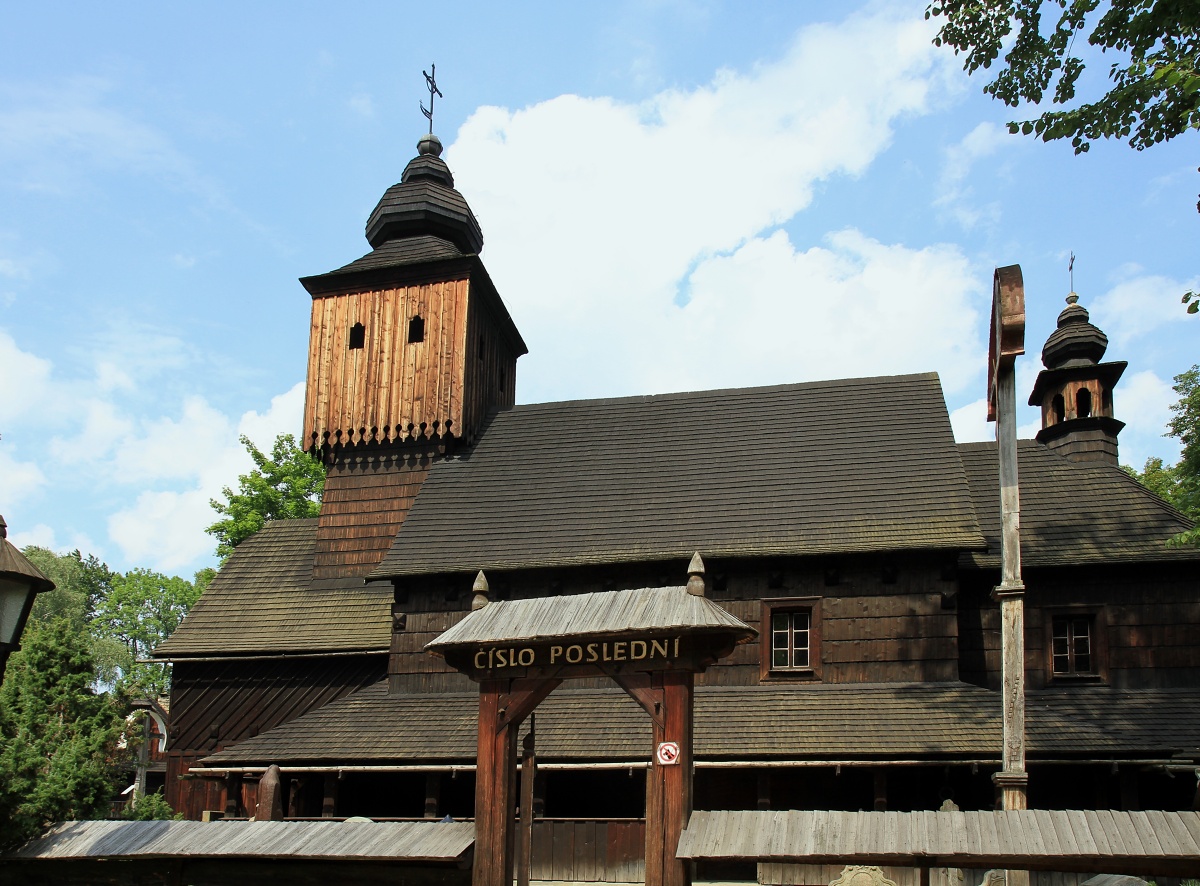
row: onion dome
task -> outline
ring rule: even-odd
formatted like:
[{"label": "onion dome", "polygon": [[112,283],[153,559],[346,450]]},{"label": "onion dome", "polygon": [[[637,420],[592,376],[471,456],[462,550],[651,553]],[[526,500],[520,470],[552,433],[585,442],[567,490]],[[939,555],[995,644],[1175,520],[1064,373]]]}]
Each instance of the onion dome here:
[{"label": "onion dome", "polygon": [[1042,350],[1042,361],[1047,369],[1055,369],[1094,365],[1102,359],[1108,346],[1107,336],[1098,328],[1090,323],[1088,311],[1078,303],[1078,295],[1072,291],[1066,298],[1068,305],[1060,314],[1057,321],[1057,328],[1048,338]]},{"label": "onion dome", "polygon": [[463,196],[454,187],[454,179],[446,163],[441,159],[442,145],[437,137],[431,134],[423,137],[418,144],[418,154],[405,168],[400,182],[387,190],[369,217],[366,228],[366,237],[375,250],[392,241],[424,236],[433,236],[450,242],[465,254],[477,254],[483,247],[483,236],[479,225]]}]

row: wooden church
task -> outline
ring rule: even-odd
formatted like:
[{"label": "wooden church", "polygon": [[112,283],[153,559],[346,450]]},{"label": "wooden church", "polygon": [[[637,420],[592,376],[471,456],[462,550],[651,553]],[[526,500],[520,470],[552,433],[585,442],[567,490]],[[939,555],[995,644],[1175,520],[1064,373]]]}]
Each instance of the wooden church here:
[{"label": "wooden church", "polygon": [[[287,817],[460,818],[474,815],[478,689],[425,646],[469,613],[481,569],[490,601],[518,600],[680,585],[694,551],[702,554],[707,598],[759,633],[695,678],[695,810],[913,810],[994,808],[1001,765],[1000,609],[992,594],[1000,575],[996,446],[955,443],[939,379],[930,374],[514,406],[517,360],[527,349],[480,257],[483,233],[430,135],[366,222],[370,253],[332,272],[301,279],[313,308],[302,440],[328,467],[320,517],[271,523],[237,549],[157,658],[173,662],[166,796],[188,818],[254,816],[263,772],[278,765]],[[1125,363],[1102,362],[1108,342],[1073,293],[1042,353],[1044,366],[1029,401],[1042,409],[1042,432],[1019,444],[1029,806],[1036,809],[1191,809],[1200,800],[1200,550],[1167,544],[1188,522],[1118,469],[1115,390]],[[539,770],[532,792],[535,879],[639,880],[651,727],[636,703],[607,681],[583,679],[550,694],[534,716]]]}]

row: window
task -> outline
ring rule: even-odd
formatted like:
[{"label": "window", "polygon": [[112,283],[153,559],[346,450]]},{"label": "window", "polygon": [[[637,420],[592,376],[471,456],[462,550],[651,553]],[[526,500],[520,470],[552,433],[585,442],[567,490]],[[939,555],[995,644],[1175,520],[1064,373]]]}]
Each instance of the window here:
[{"label": "window", "polygon": [[363,349],[365,342],[365,326],[361,323],[356,323],[351,326],[349,336],[348,349]]},{"label": "window", "polygon": [[817,677],[820,664],[819,637],[820,619],[819,598],[788,598],[763,601],[763,629],[761,633],[761,674],[764,679],[813,679]]},{"label": "window", "polygon": [[1045,671],[1047,683],[1097,682],[1107,680],[1107,619],[1105,606],[1075,604],[1049,608],[1044,615]]},{"label": "window", "polygon": [[1081,675],[1095,675],[1097,671],[1093,637],[1094,633],[1094,618],[1090,615],[1059,615],[1052,618],[1052,674],[1056,676]]},{"label": "window", "polygon": [[1081,419],[1090,417],[1092,409],[1092,401],[1091,392],[1085,388],[1077,390],[1076,397],[1076,416]]},{"label": "window", "polygon": [[811,637],[811,610],[799,610],[798,611],[772,612],[771,619],[771,666],[772,670],[805,668],[810,668]]},{"label": "window", "polygon": [[425,324],[423,318],[419,315],[415,315],[410,320],[408,328],[408,335],[407,339],[408,343],[420,343],[424,341],[425,329]]}]

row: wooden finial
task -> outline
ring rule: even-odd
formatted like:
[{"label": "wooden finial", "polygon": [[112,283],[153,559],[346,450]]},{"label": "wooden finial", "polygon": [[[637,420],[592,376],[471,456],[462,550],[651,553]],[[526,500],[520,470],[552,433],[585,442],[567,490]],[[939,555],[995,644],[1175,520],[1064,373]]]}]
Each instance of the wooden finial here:
[{"label": "wooden finial", "polygon": [[474,611],[482,608],[487,605],[489,601],[487,595],[489,591],[489,585],[484,573],[481,569],[477,575],[472,588],[474,595],[471,604],[471,610]]},{"label": "wooden finial", "polygon": [[689,577],[686,587],[687,592],[696,596],[705,596],[706,589],[705,574],[705,567],[699,552],[695,552],[692,557],[688,567],[688,573]]}]

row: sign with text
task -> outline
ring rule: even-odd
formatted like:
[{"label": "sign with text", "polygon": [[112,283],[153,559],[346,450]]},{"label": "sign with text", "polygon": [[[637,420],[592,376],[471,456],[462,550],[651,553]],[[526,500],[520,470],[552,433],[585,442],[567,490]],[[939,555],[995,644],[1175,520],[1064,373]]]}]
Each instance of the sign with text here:
[{"label": "sign with text", "polygon": [[687,636],[644,636],[600,636],[581,638],[576,642],[553,642],[486,644],[445,651],[448,663],[461,670],[476,674],[517,676],[519,671],[544,673],[577,671],[612,672],[650,671],[692,667],[697,653],[695,638]]}]

